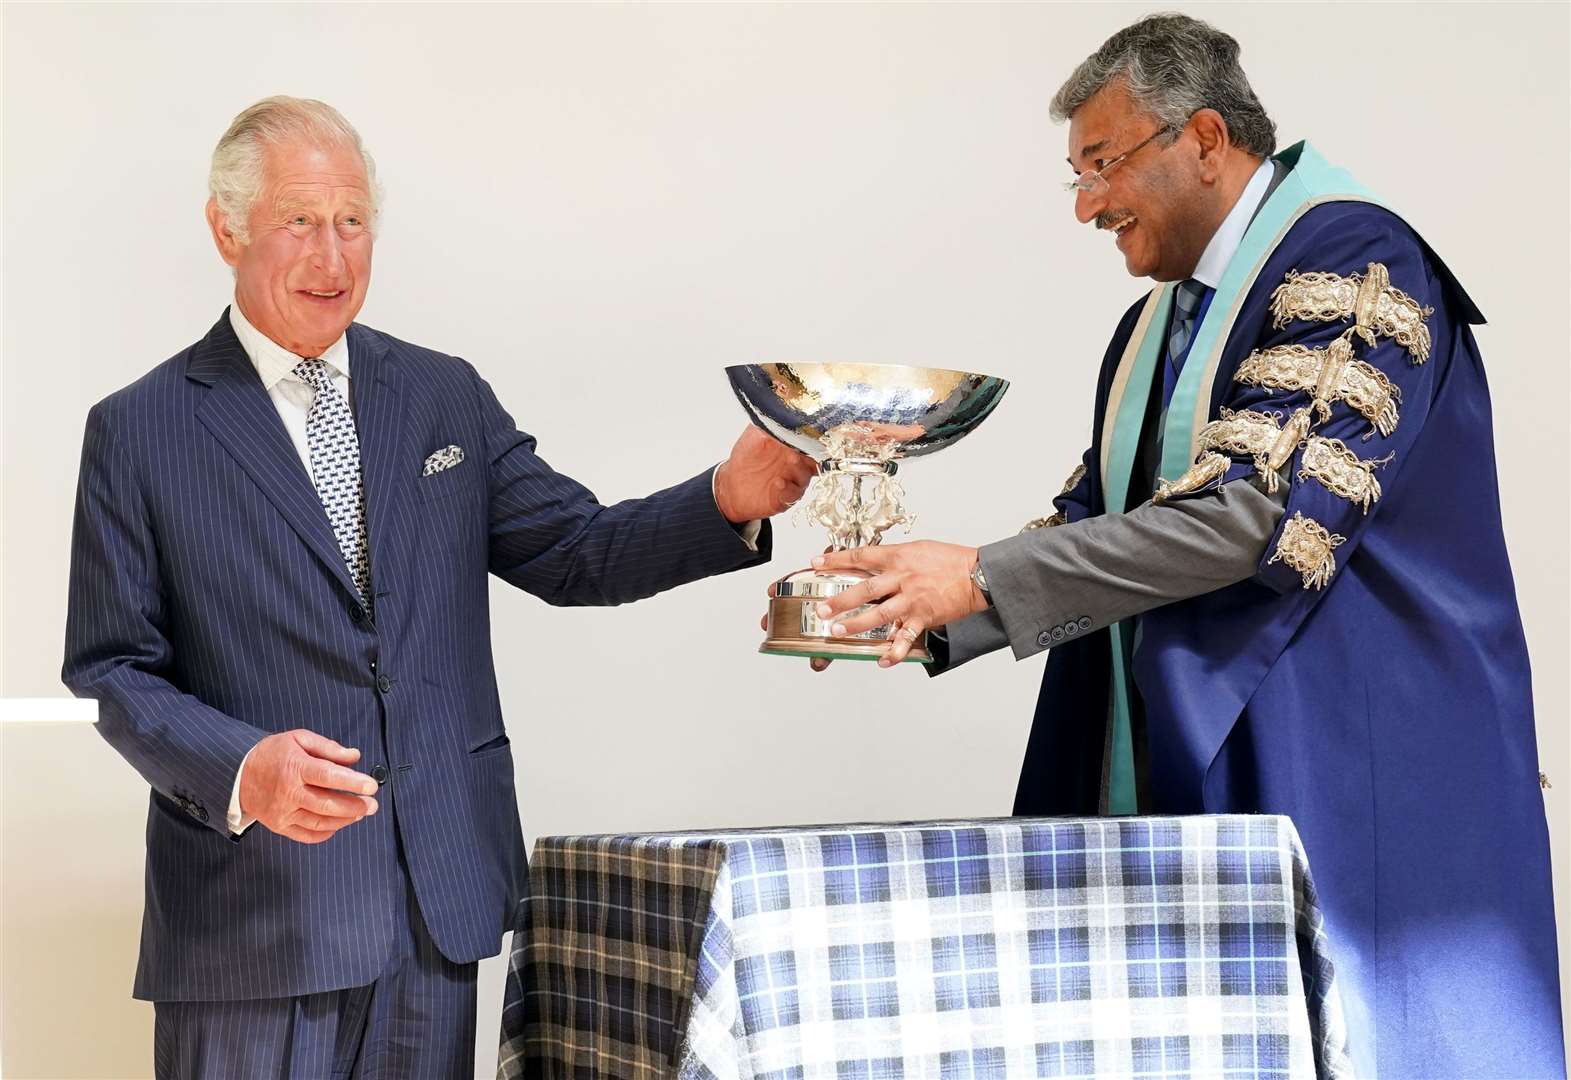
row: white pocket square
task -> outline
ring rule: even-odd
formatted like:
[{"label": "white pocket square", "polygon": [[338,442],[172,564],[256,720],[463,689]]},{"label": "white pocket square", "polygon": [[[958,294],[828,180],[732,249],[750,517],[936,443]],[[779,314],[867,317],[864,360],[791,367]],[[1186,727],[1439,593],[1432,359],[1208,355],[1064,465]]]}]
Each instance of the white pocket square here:
[{"label": "white pocket square", "polygon": [[457,445],[450,445],[433,453],[425,460],[422,475],[426,477],[449,469],[461,463],[464,459],[463,449]]}]

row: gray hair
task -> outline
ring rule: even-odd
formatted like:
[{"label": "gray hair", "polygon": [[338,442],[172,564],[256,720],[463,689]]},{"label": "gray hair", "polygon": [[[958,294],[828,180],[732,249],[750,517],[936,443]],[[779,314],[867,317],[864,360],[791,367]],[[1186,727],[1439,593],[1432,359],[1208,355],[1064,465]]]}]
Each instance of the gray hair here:
[{"label": "gray hair", "polygon": [[1145,18],[1117,32],[1077,68],[1056,94],[1049,108],[1052,118],[1060,123],[1072,116],[1086,101],[1113,82],[1121,79],[1136,105],[1176,131],[1198,110],[1208,108],[1221,114],[1234,144],[1254,155],[1268,158],[1276,148],[1276,129],[1239,65],[1240,47],[1236,39],[1198,19],[1178,13],[1160,13]]},{"label": "gray hair", "polygon": [[241,243],[249,243],[248,218],[262,187],[264,154],[266,147],[292,141],[304,141],[323,148],[349,147],[358,152],[363,162],[371,195],[371,228],[375,227],[382,192],[376,181],[375,162],[365,148],[357,131],[337,110],[320,101],[279,95],[262,99],[237,115],[212,152],[208,191],[226,217],[229,230]]}]

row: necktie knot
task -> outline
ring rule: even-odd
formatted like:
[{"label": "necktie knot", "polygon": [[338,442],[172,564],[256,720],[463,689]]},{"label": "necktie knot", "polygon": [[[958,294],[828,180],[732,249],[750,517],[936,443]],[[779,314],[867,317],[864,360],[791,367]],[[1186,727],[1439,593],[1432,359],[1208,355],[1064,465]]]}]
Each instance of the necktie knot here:
[{"label": "necktie knot", "polygon": [[293,369],[295,374],[303,381],[319,390],[331,382],[325,362],[319,358],[304,358]]},{"label": "necktie knot", "polygon": [[1180,312],[1187,316],[1192,316],[1198,309],[1206,287],[1203,283],[1195,279],[1191,278],[1185,280],[1178,285],[1175,291],[1175,302]]}]

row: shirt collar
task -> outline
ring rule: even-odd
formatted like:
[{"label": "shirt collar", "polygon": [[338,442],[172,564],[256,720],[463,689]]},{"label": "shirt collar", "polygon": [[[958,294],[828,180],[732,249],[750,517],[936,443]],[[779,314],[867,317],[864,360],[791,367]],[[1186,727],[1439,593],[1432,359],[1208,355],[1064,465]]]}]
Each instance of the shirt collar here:
[{"label": "shirt collar", "polygon": [[1217,288],[1223,274],[1239,247],[1246,231],[1269,186],[1273,174],[1272,161],[1267,157],[1257,169],[1241,194],[1209,242],[1191,276],[1211,289]]},{"label": "shirt collar", "polygon": [[[295,378],[294,369],[302,358],[279,345],[253,326],[245,317],[237,301],[231,304],[229,311],[231,325],[245,352],[256,369],[265,389],[271,392],[278,383],[287,378]],[[349,379],[349,356],[345,336],[341,336],[319,355],[332,376],[342,375]]]}]

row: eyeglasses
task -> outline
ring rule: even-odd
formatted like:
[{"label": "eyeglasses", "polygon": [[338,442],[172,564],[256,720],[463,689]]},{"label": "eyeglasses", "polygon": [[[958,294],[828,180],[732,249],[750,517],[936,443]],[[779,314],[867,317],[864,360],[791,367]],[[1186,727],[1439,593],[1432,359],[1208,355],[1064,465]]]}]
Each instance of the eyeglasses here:
[{"label": "eyeglasses", "polygon": [[1082,191],[1088,194],[1100,194],[1110,187],[1106,174],[1158,137],[1176,130],[1171,124],[1159,129],[1134,147],[1108,162],[1098,170],[1081,173],[1074,179],[1063,184],[1064,190],[1069,192]]}]

